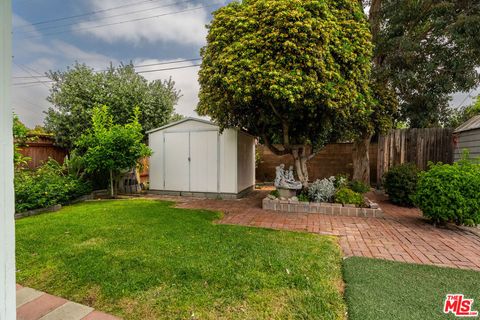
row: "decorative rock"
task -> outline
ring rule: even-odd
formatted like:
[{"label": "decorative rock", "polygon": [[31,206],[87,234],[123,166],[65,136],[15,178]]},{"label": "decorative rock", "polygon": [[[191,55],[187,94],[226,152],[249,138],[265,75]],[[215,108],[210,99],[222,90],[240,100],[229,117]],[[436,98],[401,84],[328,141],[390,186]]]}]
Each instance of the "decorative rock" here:
[{"label": "decorative rock", "polygon": [[279,199],[280,201],[284,201],[288,199],[286,197],[282,197],[282,195]]},{"label": "decorative rock", "polygon": [[289,199],[294,202],[298,202],[298,200],[299,202],[298,197],[294,196]]},{"label": "decorative rock", "polygon": [[371,202],[370,203],[370,208],[373,209],[379,209],[379,205],[377,203]]},{"label": "decorative rock", "polygon": [[270,200],[274,200],[277,199],[274,195],[270,194],[267,196]]},{"label": "decorative rock", "polygon": [[288,199],[293,197],[296,196],[296,190],[283,188],[277,188],[277,190],[279,193],[281,199],[282,197]]}]

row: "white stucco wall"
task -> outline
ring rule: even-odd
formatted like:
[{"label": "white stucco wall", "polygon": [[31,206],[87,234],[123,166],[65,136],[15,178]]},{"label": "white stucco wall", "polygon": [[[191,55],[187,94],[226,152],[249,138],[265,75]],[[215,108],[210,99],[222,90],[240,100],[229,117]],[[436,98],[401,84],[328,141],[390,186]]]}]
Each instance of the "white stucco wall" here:
[{"label": "white stucco wall", "polygon": [[255,139],[251,136],[242,132],[238,132],[237,157],[237,187],[238,193],[254,185],[255,183]]}]

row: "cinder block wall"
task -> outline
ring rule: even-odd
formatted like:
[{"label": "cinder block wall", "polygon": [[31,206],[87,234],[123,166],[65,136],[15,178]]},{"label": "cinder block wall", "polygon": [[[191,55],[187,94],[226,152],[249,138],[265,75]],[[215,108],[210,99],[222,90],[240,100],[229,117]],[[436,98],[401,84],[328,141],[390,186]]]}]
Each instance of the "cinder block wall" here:
[{"label": "cinder block wall", "polygon": [[[316,157],[309,161],[309,169],[310,181],[323,178],[342,173],[351,176],[353,172],[352,155],[353,144],[349,143],[328,144]],[[262,145],[257,145],[257,149],[260,155],[260,162],[256,170],[256,179],[260,182],[270,182],[274,181],[275,175],[275,167],[284,162],[285,166],[293,165],[293,159],[291,155],[279,156],[275,155],[266,147]],[[377,159],[378,145],[373,142],[370,147],[370,160],[371,182],[376,183],[377,165]]]}]

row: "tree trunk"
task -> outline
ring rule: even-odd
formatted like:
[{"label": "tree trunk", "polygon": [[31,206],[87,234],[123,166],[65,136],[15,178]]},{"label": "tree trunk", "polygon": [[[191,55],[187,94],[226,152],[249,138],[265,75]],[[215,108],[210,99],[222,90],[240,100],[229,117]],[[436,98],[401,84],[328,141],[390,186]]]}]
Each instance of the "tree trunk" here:
[{"label": "tree trunk", "polygon": [[113,199],[114,195],[114,188],[113,173],[111,169],[110,172],[110,195]]},{"label": "tree trunk", "polygon": [[295,167],[298,178],[300,182],[302,182],[303,187],[306,188],[308,187],[309,178],[307,162],[308,162],[309,158],[306,154],[306,147],[302,147],[300,148],[296,148],[292,149],[292,155],[294,159]]},{"label": "tree trunk", "polygon": [[369,151],[371,136],[355,139],[353,146],[352,158],[353,162],[353,175],[352,180],[360,181],[368,185],[370,184],[370,166]]}]

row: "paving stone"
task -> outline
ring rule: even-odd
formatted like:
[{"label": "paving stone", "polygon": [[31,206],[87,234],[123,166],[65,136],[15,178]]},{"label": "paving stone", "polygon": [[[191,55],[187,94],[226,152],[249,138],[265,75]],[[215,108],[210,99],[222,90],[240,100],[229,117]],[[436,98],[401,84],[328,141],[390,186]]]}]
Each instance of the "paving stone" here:
[{"label": "paving stone", "polygon": [[114,316],[101,312],[97,311],[93,311],[81,320],[120,320],[120,318]]},{"label": "paving stone", "polygon": [[[169,199],[177,202],[177,206],[187,208],[198,208],[216,210],[225,212],[223,219],[217,223],[267,227],[285,230],[299,230],[323,234],[340,236],[340,244],[346,256],[356,255],[407,262],[446,266],[456,268],[466,268],[480,271],[480,237],[470,232],[457,228],[447,229],[434,227],[425,220],[418,209],[398,207],[388,202],[384,196],[372,193],[368,194],[368,198],[379,205],[381,210],[368,208],[359,210],[358,216],[347,215],[339,216],[332,215],[334,207],[320,205],[321,213],[316,212],[304,213],[266,211],[261,209],[263,200],[270,191],[256,191],[241,200],[233,201],[190,199],[170,197]],[[343,207],[336,207],[336,211],[342,209],[354,209]],[[286,205],[281,201],[277,201],[278,205]],[[164,199],[164,197],[151,196]]]},{"label": "paving stone", "polygon": [[17,320],[35,320],[39,319],[67,302],[67,300],[47,294],[43,294],[43,295],[23,305],[17,309]]},{"label": "paving stone", "polygon": [[16,291],[16,307],[18,308],[27,303],[33,300],[38,298],[45,293],[33,289],[24,287]]},{"label": "paving stone", "polygon": [[48,314],[40,318],[40,320],[81,320],[94,310],[93,308],[69,301],[61,306],[57,308]]}]

